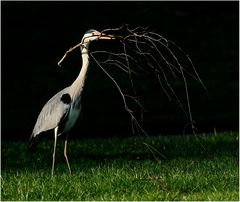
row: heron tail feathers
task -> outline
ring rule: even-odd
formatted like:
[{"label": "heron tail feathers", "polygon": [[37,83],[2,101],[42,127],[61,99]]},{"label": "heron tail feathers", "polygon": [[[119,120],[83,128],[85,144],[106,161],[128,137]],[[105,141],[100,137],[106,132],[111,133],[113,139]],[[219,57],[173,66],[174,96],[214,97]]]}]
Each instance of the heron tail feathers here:
[{"label": "heron tail feathers", "polygon": [[29,150],[33,148],[38,144],[39,140],[39,136],[37,135],[33,136],[35,135],[32,134],[28,142],[28,148]]}]

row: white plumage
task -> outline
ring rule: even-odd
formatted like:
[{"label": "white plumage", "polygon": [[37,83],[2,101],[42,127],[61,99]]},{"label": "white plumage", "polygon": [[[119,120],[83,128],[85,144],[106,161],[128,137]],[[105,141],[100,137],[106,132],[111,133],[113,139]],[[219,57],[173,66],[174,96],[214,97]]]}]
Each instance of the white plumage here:
[{"label": "white plumage", "polygon": [[82,39],[81,43],[82,61],[82,67],[80,72],[78,76],[71,86],[67,87],[56,94],[45,104],[40,113],[37,120],[32,132],[29,142],[29,147],[31,147],[36,143],[39,136],[45,132],[50,130],[54,130],[54,147],[53,151],[52,172],[52,176],[54,172],[55,156],[57,137],[65,132],[66,136],[64,150],[64,154],[68,167],[70,175],[71,173],[71,169],[68,161],[67,152],[67,140],[69,131],[74,125],[79,116],[81,108],[81,96],[83,89],[89,65],[89,61],[88,48],[90,42],[95,40],[102,39],[114,39],[109,36],[103,35],[99,32],[95,30],[90,30],[85,33]]}]

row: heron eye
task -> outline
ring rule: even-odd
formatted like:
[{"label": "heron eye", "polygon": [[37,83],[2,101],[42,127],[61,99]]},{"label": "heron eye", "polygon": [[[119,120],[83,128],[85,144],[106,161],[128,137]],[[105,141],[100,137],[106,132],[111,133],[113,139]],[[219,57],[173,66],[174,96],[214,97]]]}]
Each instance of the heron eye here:
[{"label": "heron eye", "polygon": [[70,104],[71,102],[71,98],[69,94],[63,94],[61,97],[61,101],[65,104]]}]

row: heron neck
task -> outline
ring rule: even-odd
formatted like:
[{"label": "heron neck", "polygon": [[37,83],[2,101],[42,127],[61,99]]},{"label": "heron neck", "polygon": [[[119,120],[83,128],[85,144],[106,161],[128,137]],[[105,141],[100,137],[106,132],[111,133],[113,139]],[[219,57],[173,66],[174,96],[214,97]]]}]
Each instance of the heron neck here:
[{"label": "heron neck", "polygon": [[89,58],[87,46],[86,46],[81,50],[82,54],[82,67],[78,76],[71,86],[70,89],[70,93],[72,98],[76,96],[76,97],[80,96],[81,93],[83,89],[85,82],[88,70],[89,64]]}]

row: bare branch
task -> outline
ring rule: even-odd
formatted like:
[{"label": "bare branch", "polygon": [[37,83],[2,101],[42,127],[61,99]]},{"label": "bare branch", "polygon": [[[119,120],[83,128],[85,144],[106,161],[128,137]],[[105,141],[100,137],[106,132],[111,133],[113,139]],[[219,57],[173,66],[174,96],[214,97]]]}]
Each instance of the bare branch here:
[{"label": "bare branch", "polygon": [[[133,114],[133,110],[129,108],[126,98],[128,97],[135,102],[141,112],[141,119],[143,123],[143,114],[146,110],[140,102],[138,92],[136,87],[135,74],[140,78],[143,72],[147,73],[152,72],[167,98],[170,100],[174,99],[189,120],[189,124],[191,125],[193,133],[195,133],[194,121],[192,116],[189,93],[187,76],[189,76],[200,82],[205,89],[205,87],[196,70],[190,58],[178,45],[162,36],[158,33],[149,30],[149,28],[145,28],[140,26],[131,28],[129,24],[124,24],[116,28],[108,28],[101,31],[102,34],[110,34],[119,41],[119,47],[117,47],[117,51],[97,50],[90,53],[91,56],[103,72],[111,79],[118,90],[123,100],[123,104],[126,111],[130,114],[132,127],[133,132],[147,134]],[[125,94],[120,85],[113,76],[110,71],[106,71],[106,65],[110,65],[114,66],[124,73],[128,74],[128,79],[133,95]],[[185,108],[176,92],[176,88],[171,83],[172,80],[176,81],[180,79],[182,81],[185,93],[186,109]],[[69,49],[58,63],[59,67],[69,53],[78,47],[81,47],[81,42],[75,46]],[[100,54],[104,54],[106,57],[105,61],[97,58]],[[187,67],[192,71],[187,71]]]},{"label": "bare branch", "polygon": [[64,55],[58,63],[58,67],[59,65],[61,68],[61,64],[63,61],[67,56],[67,55],[75,49],[82,46],[82,43],[80,43],[78,44],[73,47],[72,47],[67,51],[66,51]]}]

